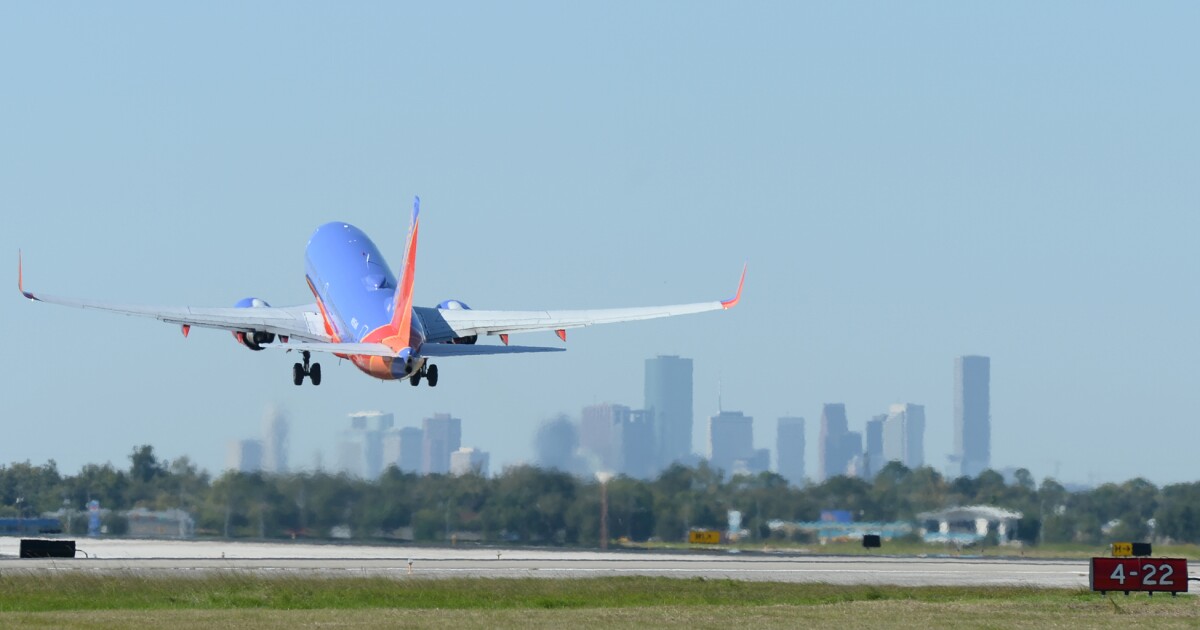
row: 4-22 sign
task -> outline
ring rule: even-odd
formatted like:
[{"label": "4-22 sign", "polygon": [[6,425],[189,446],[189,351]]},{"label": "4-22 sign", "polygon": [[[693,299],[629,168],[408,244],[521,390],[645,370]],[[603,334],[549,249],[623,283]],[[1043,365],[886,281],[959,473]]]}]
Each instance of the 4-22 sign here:
[{"label": "4-22 sign", "polygon": [[1175,593],[1188,591],[1187,560],[1178,558],[1120,558],[1096,557],[1092,559],[1090,576],[1091,590],[1100,592],[1119,591],[1171,592]]}]

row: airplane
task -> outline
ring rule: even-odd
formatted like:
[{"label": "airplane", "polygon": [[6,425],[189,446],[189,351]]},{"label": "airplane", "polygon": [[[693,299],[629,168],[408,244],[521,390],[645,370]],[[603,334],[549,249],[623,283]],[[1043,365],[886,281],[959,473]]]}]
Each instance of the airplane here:
[{"label": "airplane", "polygon": [[[293,384],[301,386],[306,378],[316,387],[322,380],[320,364],[311,361],[311,352],[328,353],[349,360],[364,373],[381,380],[407,380],[416,387],[424,380],[431,387],[438,385],[438,368],[429,359],[449,357],[561,351],[565,348],[509,345],[509,334],[552,331],[565,343],[567,329],[603,324],[668,317],[733,308],[740,301],[746,273],[744,266],[735,297],[725,300],[666,306],[583,310],[473,310],[462,301],[450,299],[430,308],[413,305],[413,290],[419,229],[420,197],[414,201],[400,277],[396,279],[378,248],[363,231],[345,222],[329,222],[317,228],[306,246],[306,279],[316,303],[279,309],[258,298],[243,298],[231,308],[159,307],[116,304],[28,292],[23,284],[23,256],[19,251],[18,288],[28,300],[151,318],[180,326],[185,339],[193,327],[221,329],[231,332],[238,343],[254,351],[273,348],[299,352],[303,360],[292,365]],[[480,336],[498,336],[503,345],[475,345]]]}]

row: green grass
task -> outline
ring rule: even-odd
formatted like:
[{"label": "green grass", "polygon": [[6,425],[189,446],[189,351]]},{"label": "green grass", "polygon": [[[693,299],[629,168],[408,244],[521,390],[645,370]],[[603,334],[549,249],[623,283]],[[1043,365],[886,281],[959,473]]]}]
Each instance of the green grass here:
[{"label": "green grass", "polygon": [[1000,628],[1017,627],[1195,627],[1200,617],[1200,597],[1105,596],[1077,589],[851,586],[640,577],[577,579],[439,579],[289,576],[269,577],[241,573],[201,574],[195,577],[29,572],[0,574],[0,627],[95,628],[168,625],[176,628],[263,627],[453,627],[457,628],[598,626],[607,627],[793,627],[811,625],[852,628],[883,627],[921,628],[934,627]]}]

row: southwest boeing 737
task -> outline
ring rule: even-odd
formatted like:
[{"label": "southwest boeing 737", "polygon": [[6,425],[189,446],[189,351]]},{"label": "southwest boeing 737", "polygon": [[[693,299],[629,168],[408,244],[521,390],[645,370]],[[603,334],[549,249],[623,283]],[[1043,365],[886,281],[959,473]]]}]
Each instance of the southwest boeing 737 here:
[{"label": "southwest boeing 737", "polygon": [[[508,346],[509,334],[552,330],[565,342],[567,329],[602,324],[676,316],[731,308],[739,302],[745,277],[745,267],[735,296],[729,300],[667,306],[587,310],[536,311],[473,310],[458,300],[447,300],[433,308],[413,306],[413,289],[419,226],[419,197],[415,200],[399,282],[375,245],[365,233],[348,223],[332,222],[318,227],[306,247],[306,278],[316,303],[278,309],[257,298],[244,298],[232,308],[156,307],[113,304],[27,292],[23,283],[23,262],[19,255],[18,286],[22,294],[30,300],[152,318],[180,326],[185,338],[193,327],[229,330],[240,344],[256,352],[269,347],[299,351],[304,361],[293,365],[293,383],[299,387],[307,376],[314,386],[321,383],[320,363],[311,363],[311,352],[327,352],[348,360],[368,375],[384,380],[407,379],[415,387],[424,379],[431,387],[438,384],[438,367],[428,361],[433,358],[478,355],[562,351],[559,347]],[[480,335],[498,335],[503,345],[475,345]]]}]

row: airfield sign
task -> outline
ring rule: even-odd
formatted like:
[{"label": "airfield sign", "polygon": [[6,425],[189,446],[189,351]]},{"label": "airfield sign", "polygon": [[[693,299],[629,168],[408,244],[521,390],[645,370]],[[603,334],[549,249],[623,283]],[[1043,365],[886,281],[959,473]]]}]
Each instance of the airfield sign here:
[{"label": "airfield sign", "polygon": [[1113,591],[1128,592],[1134,591],[1155,592],[1188,592],[1187,559],[1174,558],[1094,557],[1091,562],[1090,581],[1092,591],[1107,592]]}]

